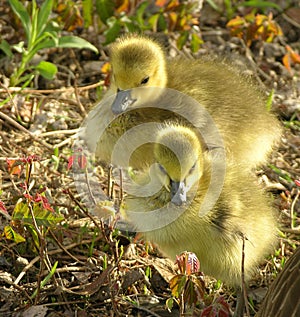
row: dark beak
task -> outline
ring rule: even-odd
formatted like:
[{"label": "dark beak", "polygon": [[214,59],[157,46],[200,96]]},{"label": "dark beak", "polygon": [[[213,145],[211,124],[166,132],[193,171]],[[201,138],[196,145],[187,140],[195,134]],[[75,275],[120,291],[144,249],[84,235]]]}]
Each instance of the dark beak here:
[{"label": "dark beak", "polygon": [[186,192],[187,192],[185,183],[181,181],[182,182],[176,182],[171,180],[171,202],[178,206],[180,206],[184,203],[186,202]]},{"label": "dark beak", "polygon": [[115,115],[123,113],[127,108],[133,104],[136,100],[131,97],[131,93],[130,90],[119,90],[117,94],[115,99],[113,102],[112,107],[112,111]]}]

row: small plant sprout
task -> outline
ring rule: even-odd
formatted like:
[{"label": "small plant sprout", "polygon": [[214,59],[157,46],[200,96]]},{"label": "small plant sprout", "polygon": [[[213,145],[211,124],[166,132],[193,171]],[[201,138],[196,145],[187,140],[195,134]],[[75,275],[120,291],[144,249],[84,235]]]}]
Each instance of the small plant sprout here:
[{"label": "small plant sprout", "polygon": [[196,305],[196,303],[203,302],[204,294],[205,290],[205,286],[203,273],[199,272],[200,267],[200,263],[195,254],[191,252],[185,252],[176,258],[176,262],[178,266],[180,273],[174,276],[170,281],[170,286],[172,294],[172,298],[168,299],[166,304],[169,311],[172,309],[174,301],[178,304],[180,308],[180,313],[182,317],[185,312],[185,308]]},{"label": "small plant sprout", "polygon": [[[53,0],[47,0],[42,3],[41,7],[38,7],[35,0],[30,3],[31,11],[29,14],[26,7],[19,0],[9,0],[9,4],[16,15],[20,20],[24,29],[26,38],[26,42],[22,41],[12,46],[13,50],[21,54],[21,63],[17,66],[10,79],[10,86],[16,86],[21,84],[24,87],[28,86],[31,82],[36,74],[42,75],[45,79],[53,79],[57,71],[56,65],[47,61],[40,61],[37,65],[33,65],[32,61],[36,53],[44,49],[56,47],[65,48],[69,48],[90,49],[97,53],[98,51],[96,47],[85,40],[75,36],[60,36],[59,31],[59,26],[55,23],[51,17],[51,14],[53,6]],[[12,58],[14,56],[9,44],[4,39],[0,44],[0,48],[4,51],[6,55]]]},{"label": "small plant sprout", "polygon": [[273,18],[272,12],[268,16],[261,14],[257,14],[256,15],[254,11],[244,17],[237,16],[229,21],[226,26],[230,29],[231,36],[241,38],[245,42],[248,47],[250,47],[253,41],[258,40],[265,42],[273,42],[274,38],[283,35],[281,28]]}]

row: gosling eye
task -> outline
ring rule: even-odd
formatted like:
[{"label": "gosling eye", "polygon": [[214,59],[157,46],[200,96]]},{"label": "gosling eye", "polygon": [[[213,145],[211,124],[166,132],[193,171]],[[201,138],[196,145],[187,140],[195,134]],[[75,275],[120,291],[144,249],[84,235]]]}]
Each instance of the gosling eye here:
[{"label": "gosling eye", "polygon": [[190,174],[195,170],[196,166],[196,161],[189,171],[189,175]]},{"label": "gosling eye", "polygon": [[147,84],[149,80],[149,76],[146,77],[142,80],[140,84],[143,85]]}]

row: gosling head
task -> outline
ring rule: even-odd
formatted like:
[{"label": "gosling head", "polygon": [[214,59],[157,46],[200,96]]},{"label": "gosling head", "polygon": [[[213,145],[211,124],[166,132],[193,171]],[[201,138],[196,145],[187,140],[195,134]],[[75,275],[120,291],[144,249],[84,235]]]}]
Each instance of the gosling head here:
[{"label": "gosling head", "polygon": [[201,144],[197,135],[190,129],[186,127],[175,125],[169,125],[159,131],[157,139],[154,148],[154,154],[156,163],[156,172],[162,184],[170,193],[170,199],[172,203],[179,206],[183,204],[187,201],[187,196],[190,190],[196,182],[198,182],[201,177],[203,169],[203,157]]},{"label": "gosling head", "polygon": [[111,79],[112,81],[111,88],[117,95],[113,103],[112,108],[113,113],[118,114],[124,111],[138,100],[147,101],[147,99],[154,99],[153,95],[155,92],[151,89],[145,89],[133,91],[129,90],[138,87],[156,87],[165,88],[167,83],[166,61],[164,52],[161,46],[157,43],[149,38],[136,35],[130,35],[119,39],[119,40],[111,45],[110,56],[112,68],[112,74]]}]

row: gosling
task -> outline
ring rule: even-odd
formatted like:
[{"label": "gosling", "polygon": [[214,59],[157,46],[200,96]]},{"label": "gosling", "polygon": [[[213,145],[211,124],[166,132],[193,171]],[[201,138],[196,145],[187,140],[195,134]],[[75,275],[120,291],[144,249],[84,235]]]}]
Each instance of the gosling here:
[{"label": "gosling", "polygon": [[[155,101],[160,95],[159,91],[152,87],[171,88],[192,97],[206,109],[213,118],[223,137],[227,153],[227,158],[235,163],[250,169],[265,162],[274,145],[279,139],[281,132],[280,126],[275,116],[267,110],[267,103],[265,95],[251,79],[241,74],[239,70],[235,68],[227,62],[215,59],[202,58],[194,60],[183,58],[167,59],[161,46],[153,40],[145,36],[139,35],[126,35],[111,45],[110,54],[112,69],[111,84],[107,96],[117,95],[110,107],[115,114],[119,114],[128,109],[133,109],[139,105]],[[129,119],[123,116],[116,125],[117,129],[111,129],[106,136],[106,141],[101,143],[100,148],[105,150],[110,142],[110,137],[113,139],[119,136],[118,129],[121,125],[128,127]],[[152,120],[161,122],[167,119],[172,119],[172,115],[163,115],[159,109],[153,109],[151,114]],[[92,134],[99,121],[95,119],[90,121],[90,129]],[[147,89],[131,90],[136,87],[147,87]],[[186,110],[187,106],[183,101],[181,107]]]},{"label": "gosling", "polygon": [[[241,285],[242,273],[242,245],[245,238],[245,258],[244,262],[245,280],[248,281],[254,274],[257,266],[264,256],[272,250],[275,240],[275,221],[272,209],[267,198],[255,184],[250,173],[245,173],[227,163],[223,187],[213,207],[199,213],[206,197],[212,195],[216,189],[209,186],[212,180],[212,169],[214,157],[212,151],[207,151],[196,131],[173,122],[161,124],[158,129],[154,130],[156,141],[154,145],[154,152],[155,162],[145,172],[145,182],[140,181],[141,188],[139,193],[132,191],[124,199],[124,215],[132,224],[136,231],[142,232],[146,239],[156,244],[163,254],[173,259],[182,252],[187,250],[195,253],[200,260],[201,270],[207,274],[235,286]],[[215,155],[216,164],[225,164],[221,155]],[[151,184],[157,188],[149,188],[149,178]],[[143,192],[143,185],[148,189]]]}]

